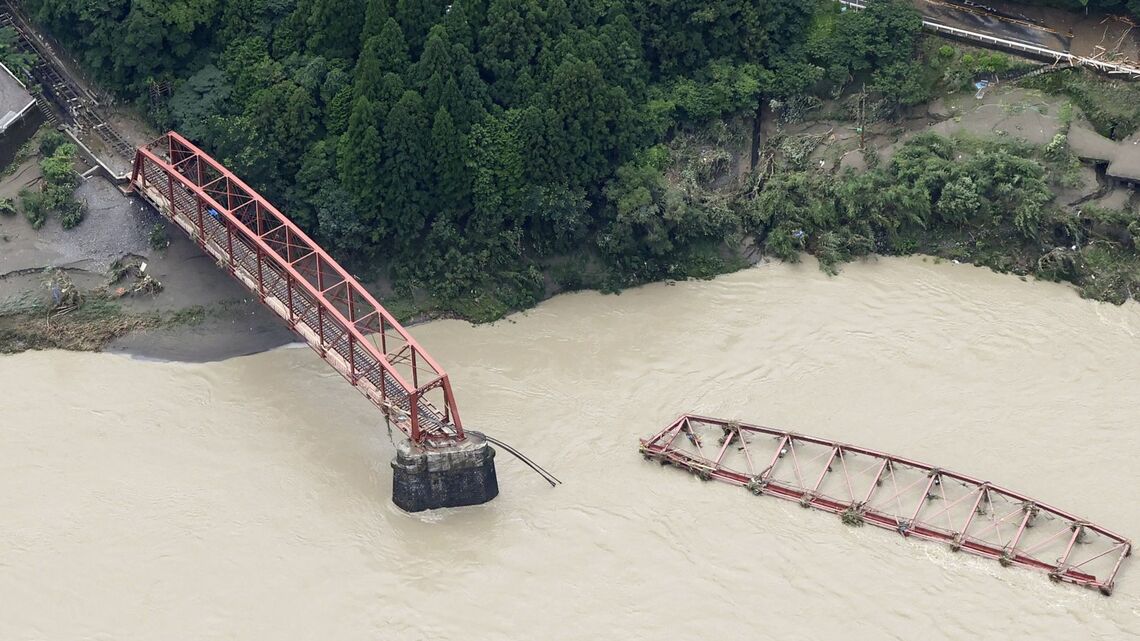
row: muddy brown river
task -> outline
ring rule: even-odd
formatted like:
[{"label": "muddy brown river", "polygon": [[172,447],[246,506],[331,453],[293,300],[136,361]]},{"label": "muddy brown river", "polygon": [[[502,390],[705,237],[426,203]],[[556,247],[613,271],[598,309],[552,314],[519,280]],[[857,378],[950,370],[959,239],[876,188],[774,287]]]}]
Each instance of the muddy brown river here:
[{"label": "muddy brown river", "polygon": [[1140,565],[1126,560],[1113,596],[1050,583],[1046,576],[869,528],[846,528],[838,518],[642,461],[636,443],[684,411],[739,418],[881,449],[991,480],[1088,518],[1134,539],[1140,536],[1137,391],[1140,387],[1140,304],[1118,307],[1081,300],[1071,289],[915,258],[852,264],[833,279],[811,265],[768,265],[705,282],[654,285],[616,295],[566,294],[490,327],[438,321],[412,330],[452,375],[465,425],[498,436],[541,462],[566,483],[553,490],[517,461],[499,452],[500,498],[484,506],[408,516],[390,504],[392,444],[377,411],[306,348],[292,348],[207,364],[148,362],[117,355],[38,352],[0,358],[0,640],[189,640],[562,639],[1129,639],[1140,635]]}]

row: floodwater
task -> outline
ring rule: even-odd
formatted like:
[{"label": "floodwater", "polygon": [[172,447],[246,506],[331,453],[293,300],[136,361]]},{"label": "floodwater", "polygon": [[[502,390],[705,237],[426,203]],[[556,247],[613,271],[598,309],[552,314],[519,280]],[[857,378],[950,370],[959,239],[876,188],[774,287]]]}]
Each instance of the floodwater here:
[{"label": "floodwater", "polygon": [[636,443],[685,410],[732,417],[865,445],[936,464],[1019,490],[1132,537],[1140,535],[1137,392],[1140,387],[1140,305],[1117,307],[1085,301],[1063,286],[1022,281],[977,268],[912,259],[879,259],[828,278],[811,264],[763,266],[710,281],[652,285],[615,296],[567,294],[491,327],[448,321],[417,327],[413,332],[451,372],[466,426],[488,431],[539,460],[566,483],[553,490],[504,452],[498,457],[502,495],[486,506],[408,516],[390,504],[392,444],[376,411],[307,349],[287,349],[207,364],[159,363],[101,354],[29,353],[0,359],[0,640],[408,639],[1036,639],[1129,639],[1140,633],[1140,567],[1126,560],[1113,597],[1049,582],[1045,576],[870,528],[847,528],[835,517],[642,461]]}]

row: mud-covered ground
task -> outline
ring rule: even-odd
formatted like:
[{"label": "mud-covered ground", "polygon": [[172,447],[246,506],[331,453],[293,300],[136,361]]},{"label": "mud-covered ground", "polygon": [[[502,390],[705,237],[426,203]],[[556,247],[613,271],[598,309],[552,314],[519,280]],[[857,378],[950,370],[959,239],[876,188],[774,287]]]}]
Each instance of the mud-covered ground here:
[{"label": "mud-covered ground", "polygon": [[[155,225],[166,225],[155,212],[102,177],[91,177],[80,185],[76,196],[88,203],[88,214],[80,226],[65,231],[53,217],[39,230],[34,230],[22,216],[0,217],[0,314],[50,303],[45,267],[62,269],[80,290],[116,289],[109,273],[114,262],[125,260],[146,265],[145,274],[162,283],[162,291],[156,294],[138,293],[113,299],[125,316],[162,314],[168,317],[182,311],[183,322],[158,324],[113,340],[105,349],[151,358],[185,360],[212,360],[260,351],[295,340],[285,326],[257,302],[187,238],[168,228],[169,246],[159,251],[151,247],[150,237]],[[0,197],[14,197],[22,187],[35,187],[39,178],[38,159],[30,159],[0,184]]]},{"label": "mud-covered ground", "polygon": [[[53,217],[41,230],[33,230],[22,216],[0,217],[0,319],[15,310],[41,308],[50,302],[46,268],[64,269],[71,282],[84,291],[112,292],[113,305],[129,318],[163,318],[161,322],[119,325],[122,334],[101,348],[147,358],[204,361],[257,352],[294,341],[294,335],[178,230],[169,228],[156,213],[105,178],[93,173],[78,189],[77,196],[88,204],[88,216],[77,228],[64,231]],[[1090,202],[1111,210],[1139,206],[1133,190],[1107,177],[1103,167],[1140,165],[1140,138],[1113,141],[1099,135],[1066,98],[1001,83],[979,96],[969,92],[946,96],[911,111],[900,120],[882,120],[866,125],[864,146],[885,163],[906,140],[927,130],[947,136],[1012,137],[1037,145],[1047,145],[1059,131],[1067,130],[1070,147],[1085,162],[1057,196],[1057,203],[1066,207]],[[796,124],[779,123],[768,109],[760,131],[761,143],[775,136],[813,136],[821,139],[809,156],[810,165],[825,171],[865,170],[867,157],[861,150],[857,124],[840,115],[844,110],[837,104],[824,104]],[[125,261],[145,268],[145,274],[163,284],[160,293],[117,294],[124,284],[111,282],[114,266]],[[21,188],[37,189],[41,177],[35,156],[14,167],[0,182],[0,198],[17,198]],[[747,140],[733,153],[737,175],[750,167]],[[162,249],[152,248],[151,235],[156,226],[165,227],[169,245]],[[139,126],[130,129],[134,142],[140,142],[152,133]]]},{"label": "mud-covered ground", "polygon": [[[960,93],[938,99],[914,109],[900,121],[881,121],[870,124],[866,129],[864,146],[878,155],[879,162],[887,162],[906,141],[923,132],[931,132],[946,136],[964,135],[981,138],[1010,137],[1040,146],[1047,145],[1065,126],[1065,111],[1070,110],[1072,120],[1068,127],[1068,139],[1073,152],[1085,162],[1079,169],[1079,181],[1055,194],[1059,205],[1089,202],[1111,209],[1136,205],[1133,190],[1097,171],[1096,166],[1140,166],[1140,138],[1132,137],[1122,141],[1114,141],[1100,135],[1063,96],[1054,96],[1012,85],[1000,85],[985,92],[980,98],[972,93]],[[825,117],[834,105],[825,105],[802,122],[781,125],[773,118],[765,119],[762,136],[767,139],[779,132],[786,136],[825,136],[809,157],[811,164],[823,170],[866,169],[866,159],[860,148],[860,136],[854,122]]]}]

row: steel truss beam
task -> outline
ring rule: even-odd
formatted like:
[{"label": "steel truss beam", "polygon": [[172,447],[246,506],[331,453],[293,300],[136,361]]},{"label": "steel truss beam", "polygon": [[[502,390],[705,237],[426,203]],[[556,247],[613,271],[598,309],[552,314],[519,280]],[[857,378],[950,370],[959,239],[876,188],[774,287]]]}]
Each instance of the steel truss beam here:
[{"label": "steel truss beam", "polygon": [[181,229],[275,313],[287,322],[315,351],[369,399],[413,441],[420,444],[464,440],[464,434],[448,375],[385,308],[327,253],[277,209],[228,170],[177,133],[171,132],[136,152],[130,185],[135,192]]},{"label": "steel truss beam", "polygon": [[1047,572],[1052,580],[1077,584],[1110,594],[1124,559],[1131,554],[1132,542],[1106,529],[1041,502],[974,478],[865,448],[740,422],[686,414],[650,438],[640,440],[640,450],[646,458],[685,469],[705,480],[714,479],[747,488],[757,495],[768,495],[840,515],[844,522],[853,525],[871,524],[906,536],[947,543],[951,549],[998,560],[1003,566],[1017,565]]}]

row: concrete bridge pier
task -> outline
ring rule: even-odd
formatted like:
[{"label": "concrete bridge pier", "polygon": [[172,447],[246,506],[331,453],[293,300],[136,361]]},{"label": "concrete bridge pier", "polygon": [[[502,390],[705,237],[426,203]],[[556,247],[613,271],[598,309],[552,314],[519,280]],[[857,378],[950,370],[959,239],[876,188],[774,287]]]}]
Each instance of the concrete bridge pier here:
[{"label": "concrete bridge pier", "polygon": [[498,487],[494,461],[495,451],[479,432],[466,431],[464,440],[436,446],[425,443],[418,445],[409,440],[398,442],[396,455],[391,464],[393,471],[393,503],[407,512],[417,512],[430,509],[482,504],[488,502],[498,495]]}]

